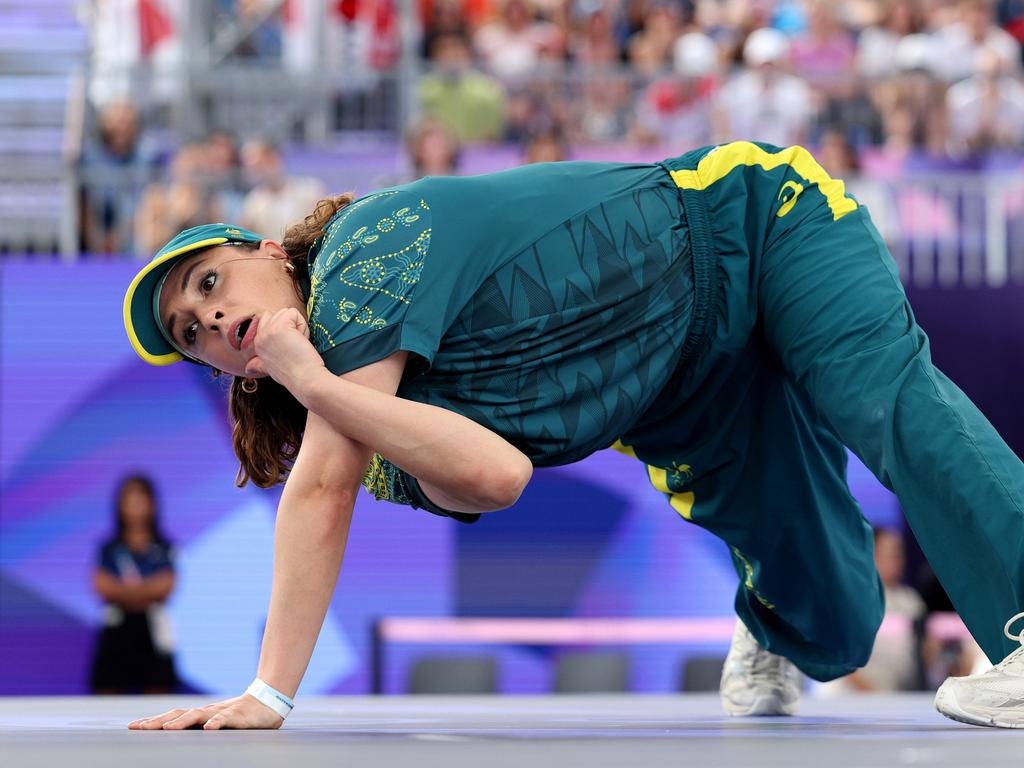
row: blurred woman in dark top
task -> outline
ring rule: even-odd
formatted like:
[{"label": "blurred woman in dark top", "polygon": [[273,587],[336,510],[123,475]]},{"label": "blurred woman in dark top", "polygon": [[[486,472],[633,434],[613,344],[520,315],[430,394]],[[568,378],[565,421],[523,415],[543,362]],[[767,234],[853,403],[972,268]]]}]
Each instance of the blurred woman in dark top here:
[{"label": "blurred woman in dark top", "polygon": [[169,693],[175,690],[178,682],[173,661],[173,641],[164,605],[174,587],[173,552],[170,544],[160,531],[155,493],[151,479],[141,475],[133,475],[121,481],[115,496],[115,536],[100,546],[98,566],[94,578],[94,587],[105,603],[105,625],[101,632],[92,665],[91,688],[97,695],[134,692],[153,693]]}]

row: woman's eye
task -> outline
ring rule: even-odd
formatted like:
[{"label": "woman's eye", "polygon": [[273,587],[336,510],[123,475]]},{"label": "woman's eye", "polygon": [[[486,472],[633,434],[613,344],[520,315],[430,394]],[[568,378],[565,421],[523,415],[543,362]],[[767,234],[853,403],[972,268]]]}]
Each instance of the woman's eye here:
[{"label": "woman's eye", "polygon": [[186,344],[191,345],[195,343],[196,337],[197,323],[193,323],[185,327],[183,335]]},{"label": "woman's eye", "polygon": [[204,277],[200,284],[201,291],[205,294],[209,292],[213,287],[216,281],[216,274],[213,272],[209,272]]}]

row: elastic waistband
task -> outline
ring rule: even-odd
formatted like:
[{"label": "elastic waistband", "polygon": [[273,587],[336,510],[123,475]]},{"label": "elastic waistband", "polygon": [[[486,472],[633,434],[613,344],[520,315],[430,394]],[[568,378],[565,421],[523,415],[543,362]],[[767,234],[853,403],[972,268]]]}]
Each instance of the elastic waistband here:
[{"label": "elastic waistband", "polygon": [[[694,281],[694,304],[693,317],[681,351],[680,362],[690,361],[700,356],[709,346],[714,330],[715,307],[718,277],[710,220],[705,195],[699,190],[676,187],[681,199],[689,237]],[[662,161],[661,165],[668,174],[672,170]]]}]

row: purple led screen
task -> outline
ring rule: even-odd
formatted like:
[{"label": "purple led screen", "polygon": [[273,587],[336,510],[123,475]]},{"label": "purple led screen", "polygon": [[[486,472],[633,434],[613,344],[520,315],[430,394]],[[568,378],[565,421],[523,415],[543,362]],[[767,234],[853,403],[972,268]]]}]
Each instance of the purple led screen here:
[{"label": "purple led screen", "polygon": [[[254,674],[270,588],[273,521],[279,492],[236,488],[224,389],[204,369],[186,364],[154,369],[138,360],[126,341],[121,319],[122,294],[138,265],[125,262],[36,263],[2,262],[0,348],[0,694],[83,694],[102,608],[90,585],[99,543],[112,532],[112,492],[118,479],[132,470],[150,474],[157,484],[163,525],[177,550],[177,585],[169,604],[175,634],[179,674],[190,689],[226,696],[239,693]],[[469,526],[360,495],[338,588],[300,693],[365,693],[370,690],[371,625],[384,616],[671,617],[731,615],[736,578],[725,546],[681,519],[650,485],[640,463],[606,450],[576,465],[539,471],[517,505]],[[543,693],[550,684],[553,648],[458,648],[499,655],[502,691]],[[721,644],[711,648],[636,647],[630,650],[632,689],[639,691],[674,691],[686,653],[726,650]],[[853,458],[850,483],[870,520],[898,525],[896,501]],[[409,663],[419,653],[446,648],[389,647],[384,689],[402,692]]]}]

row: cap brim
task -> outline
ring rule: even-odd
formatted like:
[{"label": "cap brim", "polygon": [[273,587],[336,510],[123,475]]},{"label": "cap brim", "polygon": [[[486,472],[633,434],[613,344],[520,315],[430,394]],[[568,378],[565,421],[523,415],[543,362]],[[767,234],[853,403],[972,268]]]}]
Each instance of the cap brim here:
[{"label": "cap brim", "polygon": [[182,360],[183,356],[170,345],[159,328],[153,314],[153,295],[161,279],[173,266],[180,257],[191,252],[229,242],[227,237],[215,237],[193,243],[157,257],[147,264],[133,279],[126,292],[123,307],[123,318],[128,337],[133,348],[144,361],[152,365],[163,366]]}]

